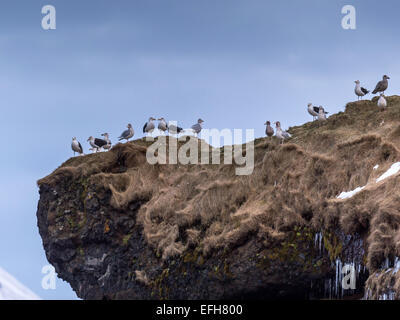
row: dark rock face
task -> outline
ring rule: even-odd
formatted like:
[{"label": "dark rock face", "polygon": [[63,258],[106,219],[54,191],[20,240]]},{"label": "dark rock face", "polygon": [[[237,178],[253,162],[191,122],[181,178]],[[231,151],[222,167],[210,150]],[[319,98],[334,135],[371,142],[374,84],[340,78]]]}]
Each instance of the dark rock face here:
[{"label": "dark rock face", "polygon": [[[55,267],[59,276],[70,284],[80,298],[89,299],[315,299],[335,296],[328,292],[325,284],[326,280],[335,278],[335,269],[323,244],[321,249],[315,241],[315,234],[308,228],[292,230],[288,239],[273,246],[266,247],[255,235],[245,239],[244,244],[228,252],[220,251],[206,258],[196,249],[190,249],[182,256],[162,261],[159,255],[148,246],[143,236],[143,229],[136,222],[136,214],[142,203],[138,201],[129,205],[126,211],[115,210],[109,204],[110,193],[84,183],[75,183],[67,178],[53,187],[43,184],[40,188],[40,200],[37,213],[39,230],[48,259]],[[346,246],[344,250],[352,250],[353,244],[344,238],[340,242]],[[136,271],[144,271],[145,277],[137,276]],[[357,253],[363,252],[357,248]]]}]

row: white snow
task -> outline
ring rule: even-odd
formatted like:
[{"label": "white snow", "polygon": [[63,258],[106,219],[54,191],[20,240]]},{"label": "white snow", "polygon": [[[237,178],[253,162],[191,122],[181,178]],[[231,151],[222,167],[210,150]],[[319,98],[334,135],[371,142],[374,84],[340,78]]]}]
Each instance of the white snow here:
[{"label": "white snow", "polygon": [[11,275],[4,270],[0,266],[0,300],[38,300],[41,298],[23,285]]},{"label": "white snow", "polygon": [[397,162],[392,165],[390,169],[389,169],[382,175],[376,180],[377,183],[399,172],[400,170],[400,162]]},{"label": "white snow", "polygon": [[365,188],[365,186],[363,187],[358,187],[355,189],[351,191],[347,192],[343,192],[336,198],[341,199],[347,199],[352,197],[356,194],[361,191]]},{"label": "white snow", "polygon": [[[400,170],[400,162],[397,162],[392,165],[388,170],[377,179],[376,178],[376,183],[377,183],[393,175],[397,174]],[[340,199],[347,199],[352,197],[359,192],[363,190],[366,186],[362,187],[358,187],[355,189],[351,191],[347,192],[343,192],[336,198]],[[372,169],[376,170],[380,167],[377,165]]]}]

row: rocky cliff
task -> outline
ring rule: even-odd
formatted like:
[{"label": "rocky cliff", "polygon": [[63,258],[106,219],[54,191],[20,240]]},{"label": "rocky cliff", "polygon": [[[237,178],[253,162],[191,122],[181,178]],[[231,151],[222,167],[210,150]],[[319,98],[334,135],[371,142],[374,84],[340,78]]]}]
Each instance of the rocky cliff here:
[{"label": "rocky cliff", "polygon": [[[280,299],[366,298],[400,298],[400,276],[398,272],[400,249],[400,193],[399,189],[400,175],[395,174],[377,182],[378,178],[400,159],[400,96],[388,97],[388,111],[379,112],[375,100],[349,103],[345,111],[331,116],[325,123],[311,122],[289,129],[293,137],[281,146],[275,138],[255,140],[255,169],[251,176],[236,176],[233,165],[150,165],[146,160],[147,141],[139,140],[114,146],[109,152],[71,158],[48,176],[38,181],[40,196],[37,213],[38,225],[48,260],[54,265],[59,276],[69,282],[79,297],[86,299]],[[342,266],[349,266],[350,273],[355,276],[355,285],[348,289],[342,288]],[[353,190],[362,187],[360,192],[337,198],[341,193]]]}]

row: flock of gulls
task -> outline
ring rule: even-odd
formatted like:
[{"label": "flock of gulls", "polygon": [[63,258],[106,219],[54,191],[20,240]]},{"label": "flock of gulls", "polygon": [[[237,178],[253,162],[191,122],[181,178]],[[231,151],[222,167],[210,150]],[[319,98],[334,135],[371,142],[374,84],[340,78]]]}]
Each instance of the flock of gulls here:
[{"label": "flock of gulls", "polygon": [[[388,80],[391,78],[386,75],[384,75],[382,80],[378,82],[372,94],[380,94],[377,104],[380,110],[382,111],[386,110],[387,106],[387,102],[385,98],[384,93],[388,87]],[[311,102],[307,106],[307,110],[310,115],[313,116],[313,121],[317,120],[320,121],[326,121],[327,119],[326,115],[329,114],[322,106],[314,106]],[[282,130],[280,122],[275,122],[276,128],[276,136],[283,144],[283,141],[292,136],[287,132]],[[362,88],[359,80],[355,80],[356,85],[354,91],[359,100],[370,92],[363,87]],[[266,130],[265,132],[268,137],[272,137],[275,133],[270,121],[268,121],[263,125],[266,125]]]},{"label": "flock of gulls", "polygon": [[[144,125],[143,129],[143,133],[148,135],[152,133],[156,127],[154,121],[158,120],[158,130],[165,134],[167,132],[170,134],[178,135],[186,130],[178,126],[173,123],[168,124],[164,118],[155,119],[154,117],[150,117],[148,121]],[[107,132],[100,135],[104,138],[95,138],[91,135],[87,140],[92,148],[88,149],[93,152],[106,151],[111,149],[112,143]],[[132,124],[127,124],[127,130],[123,131],[118,138],[119,142],[124,140],[129,141],[134,135],[134,130]],[[78,140],[73,136],[71,146],[75,156],[76,153],[83,155],[84,154],[82,146]],[[204,121],[202,119],[198,119],[197,123],[192,126],[190,130],[197,136],[201,132]]]},{"label": "flock of gulls", "polygon": [[[166,132],[177,135],[187,130],[172,123],[168,124],[164,118],[155,119],[154,117],[150,117],[143,127],[143,134],[151,134],[155,128],[154,120],[159,122],[157,127],[164,135]],[[91,135],[87,140],[91,147],[89,150],[94,152],[111,150],[112,144],[108,133],[103,133],[101,138],[95,138]],[[384,75],[382,80],[378,82],[372,94],[380,94],[377,104],[380,110],[386,110],[387,104],[384,94],[388,87],[388,81],[390,78],[386,75]],[[275,122],[276,134],[270,121],[266,121],[266,136],[271,137],[275,134],[282,144],[285,139],[292,137],[289,133],[283,130],[279,121]],[[311,102],[307,106],[308,113],[313,117],[313,121],[326,121],[328,112],[321,106],[314,106]],[[355,80],[356,85],[354,91],[359,100],[369,93],[370,91],[361,86],[360,80]],[[118,138],[120,142],[124,140],[129,141],[134,135],[134,130],[131,124],[127,124],[127,129]],[[75,153],[84,154],[82,146],[78,140],[73,136],[71,146],[75,157]],[[197,123],[192,126],[190,130],[196,135],[197,135],[201,132],[204,121],[202,119],[198,119]]]}]

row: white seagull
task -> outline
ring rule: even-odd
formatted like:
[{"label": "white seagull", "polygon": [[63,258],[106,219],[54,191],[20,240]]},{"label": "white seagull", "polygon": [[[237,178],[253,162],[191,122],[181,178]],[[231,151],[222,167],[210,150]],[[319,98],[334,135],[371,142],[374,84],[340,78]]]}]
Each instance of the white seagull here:
[{"label": "white seagull", "polygon": [[76,152],[77,152],[81,155],[83,155],[83,149],[79,141],[77,141],[76,137],[73,137],[72,140],[71,147],[74,153],[74,157]]},{"label": "white seagull", "polygon": [[171,121],[169,121],[168,128],[168,132],[171,134],[173,134],[180,135],[178,134],[184,131],[184,129],[178,126],[177,127],[177,122]]},{"label": "white seagull", "polygon": [[308,106],[308,110],[309,114],[313,116],[313,121],[317,117],[319,112],[319,108],[312,105],[312,103],[309,103]]},{"label": "white seagull", "polygon": [[155,126],[153,122],[155,120],[157,120],[153,117],[150,117],[148,121],[149,122],[146,122],[143,128],[143,133],[147,133],[148,134],[152,133],[155,128]]},{"label": "white seagull", "polygon": [[158,119],[159,123],[158,124],[158,129],[164,133],[165,135],[165,133],[168,129],[168,125],[164,118],[162,117]]},{"label": "white seagull", "polygon": [[362,97],[369,93],[370,92],[366,89],[362,87],[361,88],[360,81],[358,80],[355,81],[356,85],[355,90],[354,90],[356,95],[358,96],[358,101],[361,98],[362,101]]},{"label": "white seagull", "polygon": [[279,121],[278,121],[274,123],[276,124],[276,137],[281,140],[281,144],[282,144],[284,140],[291,137],[291,136],[288,132],[284,131],[281,129],[281,125]]},{"label": "white seagull", "polygon": [[93,149],[93,151],[98,152],[101,148],[107,144],[106,140],[95,138],[92,136],[90,136],[87,141],[89,141],[89,142]]},{"label": "white seagull", "polygon": [[385,98],[384,94],[381,94],[379,99],[378,100],[377,104],[378,106],[381,110],[382,111],[386,110],[387,106],[387,102]]},{"label": "white seagull", "polygon": [[103,146],[103,149],[107,150],[111,149],[112,144],[110,138],[109,140],[109,135],[108,133],[105,133],[101,135],[104,136],[104,140],[105,140],[107,144]]},{"label": "white seagull", "polygon": [[318,119],[318,121],[325,121],[327,120],[326,116],[326,112],[325,112],[323,107],[321,105],[319,108]]},{"label": "white seagull", "polygon": [[125,130],[121,135],[120,134],[119,141],[126,139],[124,140],[130,141],[128,140],[134,136],[134,132],[133,128],[131,124],[128,124],[127,127],[129,129]]}]

